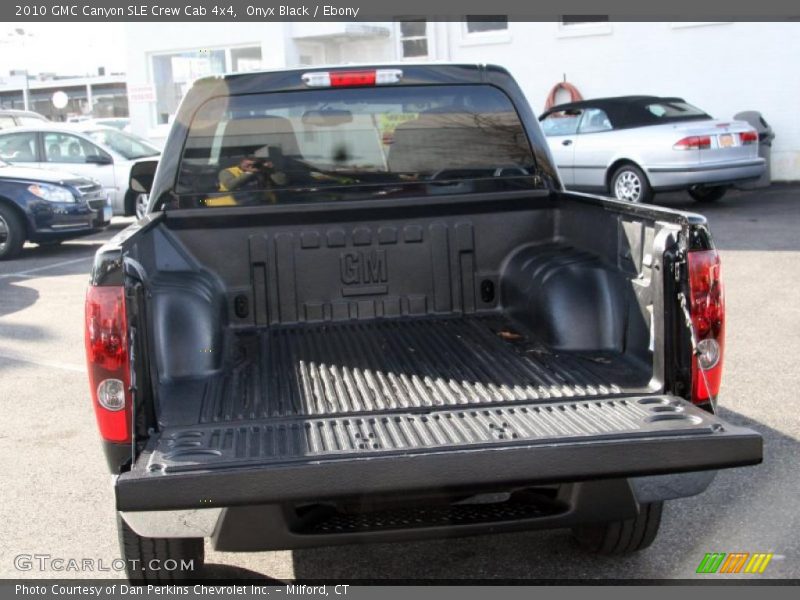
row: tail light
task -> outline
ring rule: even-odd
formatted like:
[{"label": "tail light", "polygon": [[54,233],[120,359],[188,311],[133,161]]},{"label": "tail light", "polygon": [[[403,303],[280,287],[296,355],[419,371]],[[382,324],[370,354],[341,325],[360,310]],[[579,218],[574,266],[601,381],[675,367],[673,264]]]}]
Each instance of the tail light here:
[{"label": "tail light", "polygon": [[678,141],[673,147],[674,150],[679,150],[709,149],[711,145],[711,140],[710,136],[689,136]]},{"label": "tail light", "polygon": [[754,129],[749,131],[741,132],[739,135],[740,141],[742,145],[746,145],[751,144],[758,142],[758,134]]},{"label": "tail light", "polygon": [[123,286],[90,286],[87,292],[85,307],[85,346],[91,395],[100,432],[103,439],[112,442],[131,442],[131,410],[129,361],[124,291]]},{"label": "tail light", "polygon": [[704,403],[716,398],[719,392],[721,381],[724,345],[725,319],[724,291],[721,276],[721,265],[719,256],[716,250],[705,250],[688,252],[688,261],[690,296],[690,313],[697,341],[697,352],[692,367],[692,401],[696,403]]},{"label": "tail light", "polygon": [[305,85],[311,87],[351,87],[383,85],[397,83],[401,80],[403,72],[398,69],[370,69],[372,70],[322,71],[305,73],[300,77]]}]

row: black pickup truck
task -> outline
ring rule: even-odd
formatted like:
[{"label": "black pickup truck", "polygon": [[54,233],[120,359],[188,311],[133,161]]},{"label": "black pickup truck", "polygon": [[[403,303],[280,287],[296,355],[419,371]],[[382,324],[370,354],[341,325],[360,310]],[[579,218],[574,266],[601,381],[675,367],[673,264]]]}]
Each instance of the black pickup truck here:
[{"label": "black pickup truck", "polygon": [[[569,526],[588,551],[615,554],[645,549],[657,535],[664,501],[705,491],[716,470],[760,463],[763,442],[757,433],[725,422],[715,415],[724,347],[724,300],[719,259],[704,218],[698,215],[564,191],[535,117],[511,75],[495,65],[403,66],[292,70],[206,78],[195,83],[181,105],[159,164],[137,166],[131,183],[151,198],[147,217],[120,233],[97,253],[86,305],[86,345],[93,403],[114,481],[121,545],[132,578],[152,580],[199,574],[206,537],[220,551],[251,551]],[[178,572],[157,568],[164,560],[189,561],[194,571]]]}]

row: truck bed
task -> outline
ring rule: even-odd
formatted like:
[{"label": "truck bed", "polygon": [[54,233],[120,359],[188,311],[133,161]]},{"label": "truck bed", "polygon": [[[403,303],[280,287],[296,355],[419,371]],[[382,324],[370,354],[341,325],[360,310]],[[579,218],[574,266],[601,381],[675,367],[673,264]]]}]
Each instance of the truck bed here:
[{"label": "truck bed", "polygon": [[[437,490],[513,489],[533,485],[725,468],[760,461],[760,439],[663,390],[660,321],[649,316],[663,314],[658,225],[564,201],[560,209],[520,200],[462,208],[470,214],[440,215],[447,207],[429,205],[389,222],[355,206],[348,223],[315,223],[327,215],[305,214],[302,223],[252,220],[242,223],[215,218],[211,231],[192,216],[175,216],[143,233],[132,254],[147,273],[150,353],[156,370],[155,423],[129,471],[121,473],[116,486],[118,510],[143,511],[295,503],[368,495],[405,496]],[[346,261],[379,258],[374,276],[352,285]],[[593,241],[591,248],[571,243],[573,238]]]},{"label": "truck bed", "polygon": [[667,429],[690,430],[704,423],[664,400],[643,397],[650,372],[620,353],[557,353],[547,350],[530,332],[501,314],[455,317],[404,319],[284,326],[238,334],[235,359],[225,372],[204,383],[191,385],[183,382],[165,390],[173,408],[198,405],[177,399],[202,387],[203,402],[193,425],[177,412],[167,417],[182,425],[166,425],[147,463],[150,471],[178,472],[226,466],[272,463],[322,457],[463,448],[526,441],[649,433],[651,421],[663,429],[664,413],[673,421]]},{"label": "truck bed", "polygon": [[410,409],[520,402],[554,398],[610,396],[642,390],[648,379],[648,370],[636,365],[625,355],[614,353],[555,353],[548,350],[529,332],[502,315],[406,319],[274,327],[238,337],[238,359],[224,374],[214,378],[205,388],[199,423],[223,423],[281,417],[378,413]]}]

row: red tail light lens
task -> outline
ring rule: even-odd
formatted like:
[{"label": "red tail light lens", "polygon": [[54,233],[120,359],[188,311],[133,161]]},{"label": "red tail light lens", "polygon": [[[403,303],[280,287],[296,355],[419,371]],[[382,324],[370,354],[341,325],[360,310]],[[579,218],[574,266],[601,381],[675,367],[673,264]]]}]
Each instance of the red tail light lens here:
[{"label": "red tail light lens", "polygon": [[721,263],[717,250],[689,251],[688,258],[690,297],[690,312],[698,344],[698,355],[694,358],[692,368],[692,402],[703,403],[715,398],[719,392],[721,381],[724,345],[725,319],[724,291],[721,276]]},{"label": "red tail light lens", "polygon": [[305,73],[300,77],[305,85],[311,87],[349,87],[383,85],[399,83],[403,75],[402,69],[371,69],[369,70],[334,71],[318,71]]},{"label": "red tail light lens", "polygon": [[376,82],[376,71],[373,70],[369,71],[354,71],[330,72],[330,86],[335,87],[366,86],[373,86]]},{"label": "red tail light lens", "polygon": [[87,292],[85,307],[85,344],[91,395],[101,436],[111,442],[131,442],[131,407],[126,313],[125,309],[124,288],[120,286],[90,286]]},{"label": "red tail light lens", "polygon": [[758,135],[756,131],[752,130],[751,131],[741,132],[739,135],[741,144],[743,145],[752,144],[758,142]]},{"label": "red tail light lens", "polygon": [[710,136],[689,136],[678,141],[673,147],[673,149],[678,150],[709,149],[711,145],[711,140]]}]

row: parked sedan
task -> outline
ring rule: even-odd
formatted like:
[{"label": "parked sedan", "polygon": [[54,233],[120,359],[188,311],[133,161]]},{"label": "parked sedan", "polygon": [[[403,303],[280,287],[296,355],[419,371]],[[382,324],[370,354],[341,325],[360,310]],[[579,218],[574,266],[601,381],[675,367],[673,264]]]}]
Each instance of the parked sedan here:
[{"label": "parked sedan", "polygon": [[9,259],[17,254],[26,240],[43,245],[55,244],[65,240],[89,234],[108,225],[111,217],[111,209],[105,192],[99,183],[87,178],[61,172],[13,166],[0,160],[0,260]]},{"label": "parked sedan", "polygon": [[758,133],[746,122],[717,120],[682,99],[650,96],[625,96],[581,101],[554,106],[539,118],[565,186],[570,189],[609,193],[619,199],[634,202],[651,202],[655,193],[661,191],[687,190],[696,201],[712,201],[720,199],[731,184],[756,179],[765,172],[765,160],[758,155]]},{"label": "parked sedan", "polygon": [[43,124],[42,126],[21,128],[0,132],[0,158],[15,164],[70,172],[100,181],[108,195],[115,215],[143,215],[147,199],[129,188],[130,171],[133,165],[144,159],[151,159],[159,155],[159,150],[143,139],[113,128],[90,125],[60,126],[56,124]]},{"label": "parked sedan", "polygon": [[36,125],[49,122],[47,118],[40,114],[33,111],[6,109],[0,110],[0,130],[15,128],[21,126]]}]

